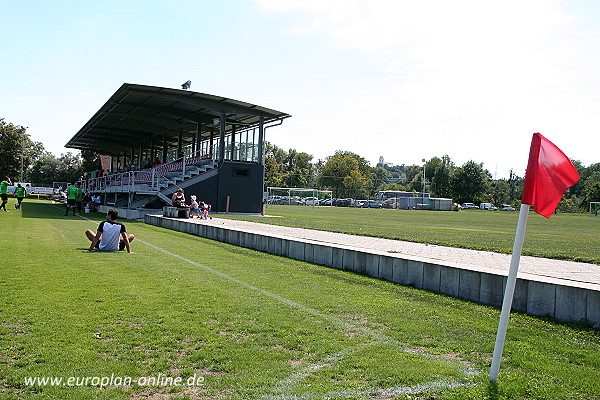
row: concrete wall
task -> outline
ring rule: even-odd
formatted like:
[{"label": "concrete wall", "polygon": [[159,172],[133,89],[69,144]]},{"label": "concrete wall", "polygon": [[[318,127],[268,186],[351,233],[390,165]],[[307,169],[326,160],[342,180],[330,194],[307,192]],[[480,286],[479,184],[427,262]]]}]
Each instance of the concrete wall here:
[{"label": "concrete wall", "polygon": [[227,204],[227,196],[229,196],[229,208],[230,212],[260,213],[262,209],[262,199],[263,193],[262,186],[263,166],[259,164],[229,161],[225,161],[219,168],[218,174],[193,185],[191,185],[185,188],[185,193],[189,204],[189,196],[195,194],[199,200],[206,202],[211,205],[213,212],[225,212]]},{"label": "concrete wall", "polygon": [[[211,225],[195,224],[185,220],[171,219],[155,215],[145,215],[145,223],[195,235],[239,246],[342,270],[350,271],[402,284],[437,292],[472,301],[495,306],[501,306],[507,278],[495,270],[484,268],[473,270],[457,264],[439,262],[387,252],[371,251],[339,245],[330,245],[309,240],[272,236]],[[515,290],[513,302],[513,310],[536,316],[549,316],[564,322],[575,322],[587,319],[596,329],[600,328],[600,285],[586,284],[524,274],[520,274]]]},{"label": "concrete wall", "polygon": [[139,219],[143,218],[147,214],[154,214],[159,210],[152,210],[148,209],[144,210],[132,209],[107,205],[100,205],[98,208],[98,212],[103,213],[107,212],[111,209],[116,209],[119,213],[119,219]]}]

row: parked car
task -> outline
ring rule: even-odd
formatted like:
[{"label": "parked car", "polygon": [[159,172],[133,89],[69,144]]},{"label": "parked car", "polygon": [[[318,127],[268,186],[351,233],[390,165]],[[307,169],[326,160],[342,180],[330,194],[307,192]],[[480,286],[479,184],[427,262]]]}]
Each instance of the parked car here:
[{"label": "parked car", "polygon": [[366,200],[355,200],[354,206],[357,207],[362,207],[362,205],[366,202],[368,201]]},{"label": "parked car", "polygon": [[493,205],[495,204],[489,203],[481,203],[480,205],[480,209],[489,210],[497,210],[497,208]]},{"label": "parked car", "polygon": [[306,197],[304,200],[304,204],[308,206],[312,206],[319,205],[319,201],[317,197]]},{"label": "parked car", "polygon": [[480,209],[475,204],[471,203],[463,203],[461,206],[462,209]]},{"label": "parked car", "polygon": [[268,204],[274,204],[281,205],[286,204],[286,200],[280,196],[270,196],[268,200]]},{"label": "parked car", "polygon": [[382,206],[383,208],[396,209],[400,208],[400,203],[398,199],[396,198],[391,198],[384,201],[383,200]]},{"label": "parked car", "polygon": [[361,206],[361,208],[382,208],[382,205],[377,202],[374,200],[366,200]]},{"label": "parked car", "polygon": [[322,206],[332,206],[333,199],[323,199],[319,201],[319,205]]},{"label": "parked car", "polygon": [[517,211],[512,206],[507,204],[503,204],[500,209],[502,211]]},{"label": "parked car", "polygon": [[349,198],[345,199],[336,199],[333,204],[334,206],[341,207],[349,207],[351,206],[353,201]]}]

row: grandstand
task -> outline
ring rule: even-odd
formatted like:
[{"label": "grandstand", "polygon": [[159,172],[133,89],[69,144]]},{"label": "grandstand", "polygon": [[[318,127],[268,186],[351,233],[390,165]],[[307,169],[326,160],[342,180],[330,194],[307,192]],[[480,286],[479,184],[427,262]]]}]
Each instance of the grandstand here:
[{"label": "grandstand", "polygon": [[130,218],[137,218],[149,211],[171,204],[171,196],[180,186],[188,196],[194,194],[200,199],[211,204],[214,211],[226,211],[256,213],[261,211],[264,194],[264,155],[265,129],[281,124],[291,115],[263,107],[222,97],[183,90],[124,83],[65,146],[69,148],[92,151],[109,157],[106,170],[87,173],[82,182],[85,191],[101,195],[104,205],[127,210],[125,214]]}]

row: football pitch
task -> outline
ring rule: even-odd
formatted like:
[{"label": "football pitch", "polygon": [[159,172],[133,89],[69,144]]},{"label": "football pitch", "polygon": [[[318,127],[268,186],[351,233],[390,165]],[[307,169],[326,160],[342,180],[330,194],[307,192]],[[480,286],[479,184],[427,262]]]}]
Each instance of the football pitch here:
[{"label": "football pitch", "polygon": [[127,231],[136,235],[131,247],[137,254],[85,252],[90,244],[83,231],[96,228],[104,216],[96,213],[65,217],[63,207],[27,198],[21,211],[0,214],[0,245],[3,263],[0,267],[0,399],[448,399],[600,399],[600,333],[581,325],[569,325],[513,313],[497,386],[487,383],[499,313],[498,309],[354,274],[262,253],[126,220]]}]

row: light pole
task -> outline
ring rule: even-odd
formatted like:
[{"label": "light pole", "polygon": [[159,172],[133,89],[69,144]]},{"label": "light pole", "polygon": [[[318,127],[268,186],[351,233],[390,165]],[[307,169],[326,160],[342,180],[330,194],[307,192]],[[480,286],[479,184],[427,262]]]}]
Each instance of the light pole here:
[{"label": "light pole", "polygon": [[426,161],[423,157],[422,162],[424,163],[423,168],[423,200],[422,198],[423,209],[425,206],[425,200],[424,202],[425,194],[425,181],[426,177],[425,173]]},{"label": "light pole", "polygon": [[23,183],[23,179],[24,161],[24,154],[25,150],[24,145],[24,140],[26,129],[28,129],[28,127],[22,127],[21,125],[22,135],[21,139],[22,144],[21,155],[21,160],[20,179],[20,183]]}]

